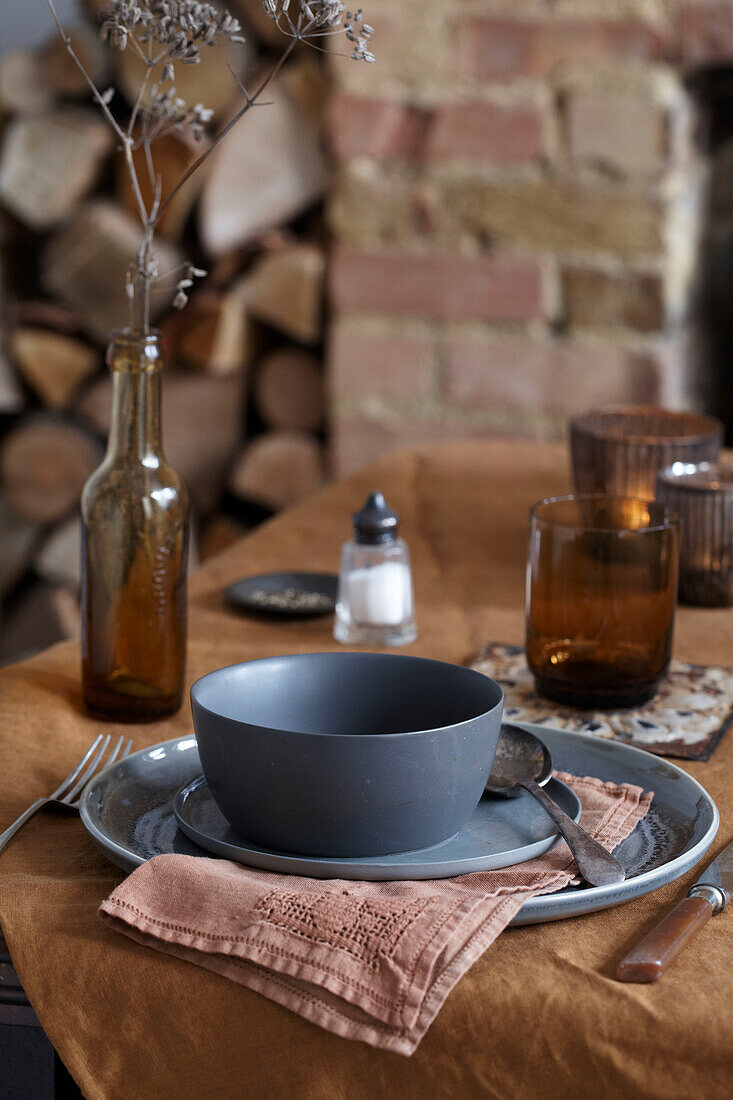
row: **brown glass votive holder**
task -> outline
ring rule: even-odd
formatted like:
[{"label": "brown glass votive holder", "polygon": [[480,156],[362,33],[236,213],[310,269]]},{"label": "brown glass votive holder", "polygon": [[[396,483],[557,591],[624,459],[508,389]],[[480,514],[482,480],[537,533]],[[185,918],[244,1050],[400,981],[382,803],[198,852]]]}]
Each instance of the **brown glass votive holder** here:
[{"label": "brown glass votive holder", "polygon": [[527,589],[526,657],[538,691],[554,701],[587,709],[613,709],[638,706],[653,696],[669,664],[678,579],[679,521],[663,504],[628,498],[571,495],[541,501],[531,509]]},{"label": "brown glass votive holder", "polygon": [[575,492],[583,494],[595,493],[649,500],[654,500],[656,476],[659,470],[677,461],[688,463],[715,462],[719,455],[723,438],[723,425],[713,417],[646,406],[611,405],[598,408],[576,417],[570,423],[570,441]]},{"label": "brown glass votive holder", "polygon": [[681,526],[679,596],[680,602],[696,606],[719,607],[733,606],[733,465],[703,463],[695,465],[678,462],[658,473],[657,481],[657,500],[677,512]]}]

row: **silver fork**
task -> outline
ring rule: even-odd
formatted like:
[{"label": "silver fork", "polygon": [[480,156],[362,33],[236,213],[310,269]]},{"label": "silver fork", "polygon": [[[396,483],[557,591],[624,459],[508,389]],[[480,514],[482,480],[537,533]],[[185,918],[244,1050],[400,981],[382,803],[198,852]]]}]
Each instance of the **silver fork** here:
[{"label": "silver fork", "polygon": [[63,812],[78,812],[81,793],[86,784],[101,766],[107,766],[128,756],[132,748],[132,741],[128,740],[123,750],[125,739],[122,735],[102,765],[112,736],[99,734],[87,751],[68,775],[50,796],[36,800],[0,835],[0,854],[12,838],[37,812],[45,807],[57,808]]}]

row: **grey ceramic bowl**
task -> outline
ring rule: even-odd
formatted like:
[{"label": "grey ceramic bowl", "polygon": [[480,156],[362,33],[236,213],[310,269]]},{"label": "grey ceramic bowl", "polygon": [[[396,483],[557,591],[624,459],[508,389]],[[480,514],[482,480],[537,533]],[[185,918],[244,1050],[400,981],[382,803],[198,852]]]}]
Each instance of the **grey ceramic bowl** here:
[{"label": "grey ceramic bowl", "polygon": [[325,856],[368,856],[408,851],[433,845],[454,835],[468,820],[477,805],[489,774],[501,726],[503,695],[497,683],[474,671],[447,663],[413,657],[364,653],[321,653],[268,658],[222,668],[199,679],[191,689],[192,712],[202,767],[217,805],[236,831],[257,844],[286,852]]}]

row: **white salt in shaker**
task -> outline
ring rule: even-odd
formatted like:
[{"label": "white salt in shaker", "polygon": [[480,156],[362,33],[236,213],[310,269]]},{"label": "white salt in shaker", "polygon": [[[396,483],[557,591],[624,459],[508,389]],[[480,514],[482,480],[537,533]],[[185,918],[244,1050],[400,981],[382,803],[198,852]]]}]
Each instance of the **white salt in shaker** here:
[{"label": "white salt in shaker", "polygon": [[334,637],[340,642],[353,645],[405,645],[415,640],[417,633],[414,612],[414,601],[409,552],[407,545],[398,535],[399,516],[387,506],[382,493],[372,493],[361,510],[353,516],[354,538],[343,545],[334,633]]}]

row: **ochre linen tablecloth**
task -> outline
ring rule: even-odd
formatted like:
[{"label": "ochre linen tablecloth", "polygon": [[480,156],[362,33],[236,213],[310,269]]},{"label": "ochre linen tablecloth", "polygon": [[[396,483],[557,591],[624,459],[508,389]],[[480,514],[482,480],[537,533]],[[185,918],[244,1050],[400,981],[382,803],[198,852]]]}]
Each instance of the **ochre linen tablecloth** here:
[{"label": "ochre linen tablecloth", "polygon": [[[0,921],[18,972],[43,1026],[87,1097],[155,1100],[214,1097],[325,1100],[455,1097],[542,1098],[637,1097],[654,1100],[730,1097],[733,1091],[733,912],[714,918],[657,986],[621,985],[611,978],[620,957],[688,887],[697,874],[616,909],[559,923],[508,929],[460,981],[414,1056],[406,1058],[331,1035],[272,1002],[206,971],[134,944],[100,922],[96,908],[123,876],[97,852],[77,819],[39,815],[0,856]],[[340,543],[349,535],[348,517],[369,490],[381,489],[401,514],[414,559],[420,638],[407,652],[460,662],[470,659],[488,638],[521,643],[527,510],[532,501],[568,487],[566,448],[503,440],[457,444],[394,454],[264,526],[201,569],[192,581],[188,679],[233,661],[280,653],[334,648],[328,619],[292,624],[241,619],[224,608],[222,587],[244,574],[281,568],[337,569]],[[81,714],[78,646],[66,643],[0,673],[0,826],[63,776],[97,731],[111,727]],[[682,609],[677,618],[675,653],[684,660],[733,664],[733,611]],[[717,799],[722,825],[711,855],[733,838],[733,734],[728,732],[709,763],[685,765]],[[138,748],[190,730],[188,705],[169,721],[129,728]]]}]

